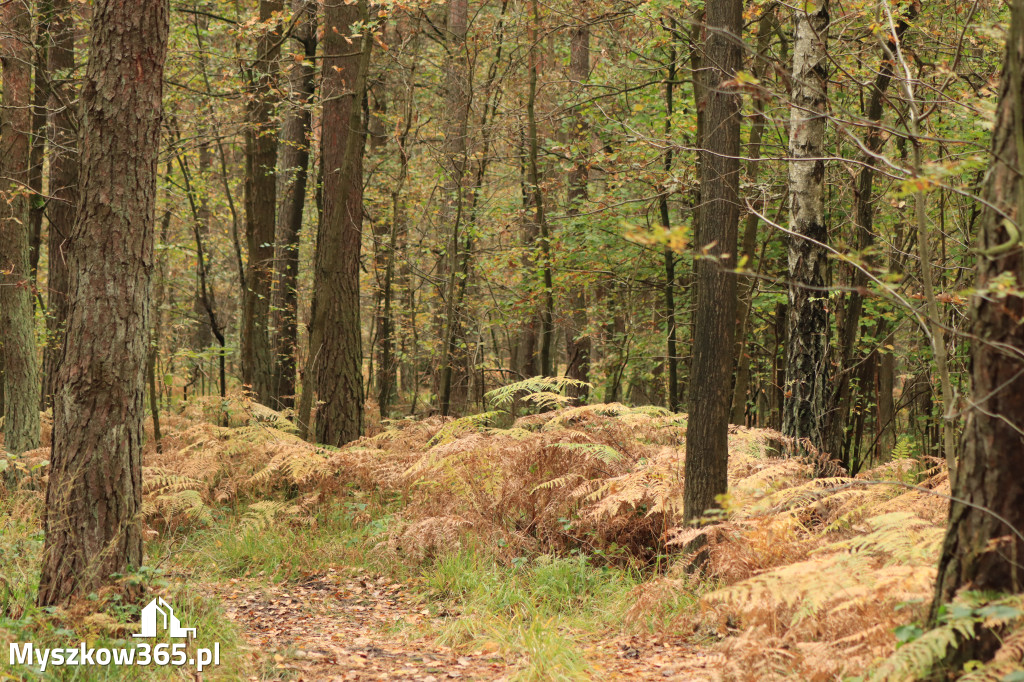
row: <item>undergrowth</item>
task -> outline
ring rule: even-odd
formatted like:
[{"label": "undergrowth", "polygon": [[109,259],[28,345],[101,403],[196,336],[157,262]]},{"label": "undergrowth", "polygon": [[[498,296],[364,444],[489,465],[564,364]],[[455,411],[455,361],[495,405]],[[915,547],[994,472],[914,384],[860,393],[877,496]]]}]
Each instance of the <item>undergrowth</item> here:
[{"label": "undergrowth", "polygon": [[[729,487],[719,522],[696,529],[682,525],[686,415],[616,404],[571,407],[562,381],[534,379],[490,393],[491,411],[470,417],[385,421],[380,430],[341,449],[317,447],[299,440],[289,419],[240,397],[195,400],[164,419],[163,453],[149,445],[144,460],[145,512],[150,553],[188,576],[257,577],[283,582],[336,565],[361,565],[398,575],[448,614],[431,634],[450,646],[478,647],[485,643],[522,659],[522,679],[576,679],[590,675],[581,652],[586,633],[631,629],[687,634],[723,653],[722,680],[831,679],[912,680],[940,672],[947,649],[981,624],[996,627],[1003,644],[995,660],[950,671],[970,680],[1014,680],[1024,653],[1024,630],[1017,598],[967,596],[946,608],[947,619],[932,631],[924,628],[947,511],[949,480],[941,464],[899,458],[855,477],[814,477],[830,467],[796,458],[773,457],[787,441],[774,431],[736,428],[730,435]],[[3,564],[7,593],[28,594],[34,563]],[[3,538],[38,552],[39,529],[28,522]],[[685,551],[698,540],[707,557],[700,572]]]}]

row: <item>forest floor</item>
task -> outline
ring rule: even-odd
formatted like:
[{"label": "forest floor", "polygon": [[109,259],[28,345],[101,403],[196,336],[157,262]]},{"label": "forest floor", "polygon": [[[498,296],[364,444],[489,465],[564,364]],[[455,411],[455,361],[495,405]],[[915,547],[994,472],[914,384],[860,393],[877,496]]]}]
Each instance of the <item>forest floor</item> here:
[{"label": "forest floor", "polygon": [[[680,525],[686,416],[655,408],[597,405],[516,416],[509,407],[453,421],[439,418],[394,421],[344,449],[323,448],[300,441],[285,417],[243,400],[197,403],[163,415],[163,452],[150,445],[144,456],[144,506],[147,566],[61,610],[34,606],[41,552],[46,447],[17,460],[24,473],[16,490],[0,491],[0,644],[33,641],[39,647],[86,641],[95,646],[136,646],[140,603],[161,595],[197,634],[193,647],[220,643],[221,664],[202,673],[190,668],[48,668],[0,663],[0,680],[342,680],[504,680],[522,682],[569,680],[763,680],[919,680],[961,630],[996,613],[1024,618],[1024,605],[968,603],[949,624],[928,632],[922,625],[934,585],[936,556],[943,537],[948,479],[941,467],[900,457],[858,477],[815,478],[812,462],[778,456],[779,434],[741,427],[730,431],[729,493],[717,522],[698,529]],[[702,572],[693,573],[692,546],[703,547]]]},{"label": "forest floor", "polygon": [[[264,659],[262,679],[329,680],[403,680],[429,682],[448,680],[509,680],[530,669],[535,679],[559,679],[571,671],[545,668],[543,661],[520,660],[545,653],[527,650],[509,655],[507,647],[499,641],[485,640],[472,647],[455,648],[437,643],[437,638],[403,630],[442,631],[448,618],[459,618],[444,605],[430,604],[386,576],[332,569],[288,584],[269,587],[257,581],[238,581],[212,586],[225,608],[227,618],[237,623],[248,646]],[[566,634],[578,643],[583,665],[580,669],[601,680],[656,680],[696,681],[712,679],[709,672],[721,657],[678,638],[579,632]]]}]

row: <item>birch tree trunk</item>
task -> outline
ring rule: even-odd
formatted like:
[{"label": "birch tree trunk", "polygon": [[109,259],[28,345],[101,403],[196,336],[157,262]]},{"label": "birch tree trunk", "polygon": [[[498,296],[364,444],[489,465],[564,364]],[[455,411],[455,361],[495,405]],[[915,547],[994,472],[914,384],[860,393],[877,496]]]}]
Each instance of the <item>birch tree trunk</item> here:
[{"label": "birch tree trunk", "polygon": [[786,376],[783,433],[790,437],[809,440],[815,448],[823,447],[823,426],[827,375],[827,349],[829,330],[827,306],[830,276],[826,245],[829,240],[824,215],[824,141],[827,107],[827,58],[826,51],[829,20],[827,0],[818,1],[794,12],[793,77],[789,149],[790,226],[788,261],[789,293]]}]

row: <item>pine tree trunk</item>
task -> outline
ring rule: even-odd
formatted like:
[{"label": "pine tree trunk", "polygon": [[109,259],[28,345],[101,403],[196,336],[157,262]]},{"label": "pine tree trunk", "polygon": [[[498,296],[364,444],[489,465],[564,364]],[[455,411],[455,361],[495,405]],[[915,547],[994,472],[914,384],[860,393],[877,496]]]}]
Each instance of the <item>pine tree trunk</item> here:
[{"label": "pine tree trunk", "polygon": [[32,193],[29,212],[30,255],[30,278],[35,296],[38,283],[38,272],[45,202],[41,200],[43,185],[44,160],[47,144],[46,138],[47,107],[49,87],[47,69],[49,41],[49,21],[52,14],[52,3],[48,0],[36,0],[36,21],[33,68],[33,83],[31,129],[32,138],[30,151],[28,185]]},{"label": "pine tree trunk", "polygon": [[15,455],[38,447],[40,435],[38,365],[36,349],[30,261],[30,193],[27,189],[29,180],[31,113],[30,85],[32,62],[32,8],[28,0],[12,0],[0,8],[0,59],[2,63],[3,93],[0,105],[0,332],[3,336],[2,349],[4,393],[4,448]]},{"label": "pine tree trunk", "polygon": [[74,118],[76,91],[70,79],[70,71],[74,66],[74,18],[70,0],[53,0],[53,10],[49,28],[52,40],[48,52],[48,69],[51,86],[48,106],[49,150],[49,199],[46,210],[48,222],[47,339],[43,354],[43,405],[50,408],[56,384],[57,368],[60,357],[69,302],[68,293],[67,251],[78,204],[79,165]]},{"label": "pine tree trunk", "polygon": [[455,409],[458,413],[465,404],[465,383],[468,374],[467,359],[464,344],[458,343],[464,336],[461,303],[458,299],[460,266],[463,258],[460,232],[465,219],[464,182],[466,167],[468,121],[471,83],[466,42],[468,27],[468,0],[449,0],[446,30],[446,45],[448,55],[445,66],[445,119],[444,166],[445,175],[444,200],[442,211],[442,226],[449,228],[449,236],[444,263],[447,279],[444,290],[445,310],[444,309],[440,384],[439,389],[439,409],[442,415],[448,415],[452,408],[453,383],[458,382],[462,387]]},{"label": "pine tree trunk", "polygon": [[[588,292],[584,286],[573,286],[569,296],[569,309],[566,316],[569,323],[565,329],[567,362],[566,377],[585,382],[590,382],[590,369],[592,341],[588,331]],[[588,197],[589,163],[590,130],[581,108],[577,107],[573,113],[572,145],[577,149],[573,167],[568,174],[567,191],[567,216],[578,217]],[[582,86],[590,76],[590,27],[584,23],[574,28],[570,41],[570,55],[569,74],[578,98],[583,96]],[[568,393],[583,402],[587,400],[590,390],[586,387],[572,387]],[[571,228],[581,233],[586,228],[584,222],[573,222]],[[581,5],[577,10],[584,11]]]},{"label": "pine tree trunk", "polygon": [[736,278],[729,270],[735,267],[739,210],[740,99],[737,91],[725,83],[734,80],[742,58],[742,0],[708,0],[706,12],[707,35],[700,73],[703,84],[704,135],[700,162],[701,196],[700,221],[696,245],[706,255],[695,262],[695,279],[697,284],[688,432],[686,442],[686,481],[684,493],[684,517],[688,520],[699,518],[706,510],[716,505],[716,496],[726,493],[728,454],[727,441],[731,394],[732,352],[735,332]]},{"label": "pine tree trunk", "polygon": [[94,4],[89,61],[81,94],[83,115],[79,141],[81,156],[81,198],[68,247],[70,307],[55,396],[53,443],[46,500],[45,545],[38,600],[40,605],[65,604],[72,596],[92,591],[115,573],[142,564],[141,508],[143,425],[150,308],[157,156],[160,146],[163,71],[168,39],[168,7],[165,0],[99,0]]},{"label": "pine tree trunk", "polygon": [[783,431],[786,436],[807,440],[818,450],[824,445],[823,423],[825,411],[827,347],[829,332],[827,305],[830,278],[826,247],[828,236],[824,213],[824,194],[825,166],[823,158],[827,100],[827,62],[826,47],[829,23],[828,0],[820,0],[815,4],[794,11],[793,79],[789,150],[790,215],[788,336]]},{"label": "pine tree trunk", "polygon": [[[338,446],[356,439],[362,433],[364,405],[359,285],[362,217],[362,164],[365,135],[361,104],[366,92],[366,75],[372,43],[367,30],[360,38],[348,39],[353,22],[369,20],[366,0],[356,4],[328,3],[325,7],[324,58],[322,92],[324,101],[322,153],[323,175],[323,216],[319,227],[315,260],[313,314],[309,355],[305,377],[315,375],[309,389],[315,385],[321,403],[316,415],[316,440],[321,443]],[[303,401],[307,400],[304,386]]]},{"label": "pine tree trunk", "polygon": [[286,178],[277,229],[278,251],[274,310],[276,334],[273,391],[276,407],[293,407],[295,402],[298,331],[298,295],[299,239],[304,213],[310,152],[312,116],[311,106],[315,87],[314,61],[317,47],[316,24],[316,3],[305,0],[292,0],[292,11],[305,13],[305,18],[298,23],[293,31],[293,37],[302,47],[304,62],[292,64],[288,75],[291,98],[281,132],[280,165]]},{"label": "pine tree trunk", "polygon": [[[751,376],[750,365],[750,355],[747,351],[746,337],[752,303],[758,279],[752,278],[741,284],[737,312],[736,353],[736,374],[733,393],[730,422],[736,425],[744,425]],[[747,158],[746,176],[748,184],[756,183],[760,168],[760,157],[763,134],[767,121],[764,111],[764,100],[756,95],[753,102],[754,113],[747,145]],[[754,60],[753,74],[758,79],[762,78],[768,66],[767,50],[776,25],[775,7],[765,10],[759,22],[757,50]],[[742,242],[742,256],[746,260],[745,269],[751,270],[757,250],[757,230],[760,220],[756,212],[749,212],[746,218]]]},{"label": "pine tree trunk", "polygon": [[[241,346],[242,382],[249,385],[260,403],[272,404],[273,358],[269,325],[275,237],[277,136],[271,120],[274,107],[272,88],[278,72],[280,26],[267,29],[257,42],[257,57],[250,70],[249,83],[251,98],[247,108],[245,206],[245,225],[248,260],[246,265]],[[275,13],[282,11],[282,0],[259,0],[259,17],[261,22],[269,21]]]},{"label": "pine tree trunk", "polygon": [[[664,267],[665,277],[663,287],[666,327],[667,403],[668,409],[674,412],[679,411],[677,338],[677,315],[675,299],[676,276],[675,272],[676,254],[667,246],[664,250]],[[676,83],[676,56],[675,43],[671,44],[665,84],[665,109],[664,131],[666,141],[672,140],[672,119],[674,111],[674,90]],[[671,227],[667,188],[661,187],[659,194],[659,212],[661,227],[667,232]],[[667,177],[671,174],[673,162],[673,148],[671,144],[666,144],[666,150],[663,156],[663,169]],[[676,29],[674,20],[671,28]]]},{"label": "pine tree trunk", "polygon": [[[1008,229],[1008,224],[1019,226],[1024,215],[1024,93],[1024,0],[1014,0],[993,136],[992,163],[988,173],[980,229],[977,291],[970,303],[973,332],[971,405],[962,441],[963,452],[953,483],[948,529],[941,557],[932,616],[961,589],[1019,593],[1024,585],[1020,567],[1024,544],[1019,535],[1024,526],[1024,367],[1024,329],[1019,322],[1024,314],[1024,254],[1019,239],[1019,228]],[[995,638],[976,639],[970,657],[985,660],[991,653]],[[1000,278],[998,297],[985,293],[995,278]]]}]

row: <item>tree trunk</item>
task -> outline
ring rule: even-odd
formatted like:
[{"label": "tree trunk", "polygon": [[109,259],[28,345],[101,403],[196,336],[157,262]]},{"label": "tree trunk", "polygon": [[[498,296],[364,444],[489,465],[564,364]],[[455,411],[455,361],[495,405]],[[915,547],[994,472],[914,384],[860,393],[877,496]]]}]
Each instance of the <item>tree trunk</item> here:
[{"label": "tree trunk", "polygon": [[[941,605],[951,600],[960,588],[1013,593],[1022,591],[1020,557],[1024,556],[1024,541],[1019,537],[1024,524],[1024,434],[1024,329],[1019,322],[1024,314],[1024,297],[1019,292],[1024,283],[1024,251],[1020,245],[1018,227],[1024,215],[1024,93],[1024,0],[1014,0],[993,136],[992,161],[987,177],[980,229],[977,291],[970,304],[973,333],[971,400],[962,442],[963,452],[953,483],[948,528],[941,557],[932,617],[934,621]],[[987,659],[998,645],[996,638],[975,638],[970,658]],[[1000,278],[998,297],[986,292],[996,278]]]},{"label": "tree trunk", "polygon": [[[592,341],[588,331],[588,295],[585,287],[578,285],[572,287],[569,297],[568,325],[565,330],[567,363],[566,377],[589,383]],[[587,224],[577,218],[588,197],[590,131],[581,107],[577,106],[573,110],[572,145],[575,151],[573,166],[568,175],[567,190],[567,214],[571,220],[570,224],[575,231],[582,233]],[[570,41],[570,54],[569,75],[577,97],[583,98],[583,85],[590,77],[590,26],[584,22],[574,29]],[[574,396],[582,402],[586,402],[590,390],[584,386],[571,388],[569,394]],[[582,13],[584,9],[582,2],[577,9]]]},{"label": "tree trunk", "polygon": [[815,4],[794,11],[793,79],[789,151],[790,214],[788,338],[783,433],[791,438],[808,439],[814,448],[820,449],[824,446],[823,430],[829,325],[827,308],[829,279],[829,266],[826,247],[828,237],[824,214],[824,195],[825,165],[823,159],[827,101],[827,60],[826,49],[829,20],[827,0],[820,0]]},{"label": "tree trunk", "polygon": [[[246,147],[245,226],[248,256],[243,297],[243,314],[241,348],[242,382],[249,385],[261,403],[272,404],[273,358],[269,325],[275,237],[277,138],[271,119],[274,107],[272,88],[278,72],[280,26],[266,29],[257,42],[257,55],[247,78],[251,96],[247,109]],[[259,20],[267,23],[283,6],[282,0],[259,0]]]},{"label": "tree trunk", "polygon": [[[746,346],[746,338],[751,306],[757,284],[756,277],[740,286],[741,292],[739,296],[736,339],[736,375],[733,393],[730,423],[737,425],[744,425],[750,377],[750,359]],[[756,94],[753,100],[754,111],[747,147],[748,160],[746,170],[747,181],[751,184],[756,183],[760,167],[760,156],[762,140],[767,118],[764,113],[764,100]],[[755,78],[762,79],[768,67],[767,50],[776,25],[775,7],[765,9],[759,22],[757,47],[753,71]],[[742,246],[742,256],[745,261],[744,269],[750,270],[756,254],[759,216],[751,210],[746,217]]]},{"label": "tree trunk", "polygon": [[361,0],[357,5],[330,3],[325,6],[324,61],[321,88],[324,101],[322,154],[323,174],[323,215],[319,226],[315,262],[312,330],[306,376],[315,378],[303,393],[316,387],[321,403],[316,416],[316,441],[338,447],[361,436],[364,410],[359,285],[362,217],[362,164],[365,135],[361,104],[366,91],[366,76],[372,43],[368,27],[356,41],[348,37],[355,22],[369,20],[367,0]]},{"label": "tree trunk", "polygon": [[701,67],[703,84],[704,136],[700,155],[701,203],[697,250],[705,255],[695,263],[695,279],[697,283],[688,431],[686,442],[686,482],[684,494],[684,519],[698,519],[708,509],[716,506],[716,497],[727,492],[728,428],[731,393],[732,352],[735,332],[736,280],[730,270],[735,268],[739,211],[740,96],[727,82],[734,80],[742,58],[742,0],[709,0],[706,11],[707,36]]},{"label": "tree trunk", "polygon": [[30,150],[28,184],[32,194],[29,211],[30,257],[30,278],[35,298],[37,289],[43,217],[45,202],[42,198],[44,161],[46,146],[47,107],[49,86],[47,68],[49,40],[49,21],[52,14],[52,3],[48,0],[36,0],[36,23],[33,68],[33,82],[31,132],[32,137]]},{"label": "tree trunk", "polygon": [[36,349],[30,265],[30,230],[29,213],[31,197],[27,187],[29,181],[31,112],[30,86],[32,62],[32,9],[28,0],[12,0],[0,8],[0,61],[3,67],[3,94],[0,106],[0,329],[3,335],[4,448],[14,455],[39,447],[40,432],[38,366]]},{"label": "tree trunk", "polygon": [[[835,458],[841,459],[849,470],[853,463],[851,458],[845,456],[843,449],[851,405],[851,375],[860,362],[854,359],[854,351],[860,328],[860,320],[863,309],[863,296],[861,292],[868,284],[867,274],[859,268],[855,268],[839,336],[840,345],[835,389],[830,398],[824,438],[824,448]],[[885,96],[893,75],[893,62],[884,52],[879,72],[874,81],[865,116],[871,123],[865,141],[866,148],[854,193],[853,219],[858,251],[867,255],[874,245],[873,221],[874,217],[873,183],[876,158],[886,139],[880,124]],[[906,14],[897,25],[895,36],[889,36],[889,50],[893,50],[909,26],[909,22],[916,18],[919,5],[913,2],[907,6]]]},{"label": "tree trunk", "polygon": [[[663,288],[665,305],[667,366],[668,370],[667,383],[667,397],[668,409],[674,412],[679,410],[677,340],[675,292],[676,282],[675,265],[676,257],[672,249],[665,247],[664,252],[665,278]],[[665,99],[666,109],[664,127],[666,150],[663,156],[663,168],[666,178],[671,174],[673,159],[673,146],[667,142],[672,139],[672,118],[674,111],[674,91],[676,75],[676,52],[674,37],[669,52],[669,62],[666,75],[665,88]],[[661,187],[659,194],[659,214],[662,227],[667,233],[671,227],[667,188]]]},{"label": "tree trunk", "polygon": [[[471,90],[469,63],[466,42],[468,27],[468,0],[449,0],[446,31],[447,57],[445,68],[445,127],[444,158],[445,172],[444,203],[442,209],[442,225],[450,227],[445,262],[447,280],[444,291],[445,305],[439,395],[439,409],[442,415],[448,415],[451,408],[454,381],[465,382],[468,374],[467,359],[464,344],[460,345],[459,338],[463,336],[461,301],[457,300],[457,293],[460,289],[458,279],[461,261],[460,248],[460,228],[464,218],[464,179],[466,168],[468,119]],[[463,397],[457,408],[459,412],[465,401],[465,386],[459,393]]]},{"label": "tree trunk", "polygon": [[69,301],[68,296],[67,248],[76,213],[79,177],[74,102],[77,94],[69,74],[74,65],[74,17],[70,0],[53,0],[53,9],[50,24],[51,43],[47,54],[50,85],[48,109],[49,147],[49,198],[46,209],[48,224],[47,339],[43,354],[43,407],[50,407],[56,384],[57,366],[60,358]]},{"label": "tree trunk", "polygon": [[168,39],[168,7],[165,0],[97,1],[94,5],[89,60],[82,91],[83,124],[80,129],[81,198],[68,249],[70,307],[55,396],[53,442],[46,505],[44,557],[38,599],[39,605],[57,605],[91,591],[115,574],[142,563],[141,508],[143,427],[150,307],[157,155],[160,145],[163,71]]},{"label": "tree trunk", "polygon": [[311,108],[315,85],[314,61],[317,47],[316,24],[316,3],[309,0],[292,0],[292,11],[305,14],[293,31],[292,36],[302,48],[303,62],[291,64],[288,76],[291,98],[281,132],[280,166],[286,178],[277,229],[278,254],[274,312],[276,335],[273,392],[276,407],[293,408],[296,389],[296,372],[298,333],[298,295],[299,238],[303,220],[310,153],[312,114]]},{"label": "tree trunk", "polygon": [[535,243],[537,247],[537,264],[540,268],[542,291],[542,304],[540,314],[539,349],[538,354],[540,372],[544,377],[553,375],[554,351],[554,314],[552,268],[549,227],[546,217],[543,193],[540,183],[539,156],[539,136],[536,118],[536,106],[538,79],[541,66],[541,57],[539,53],[539,37],[540,21],[538,0],[532,0],[532,18],[528,33],[531,47],[529,53],[529,92],[527,101],[528,137],[528,176],[529,188],[533,196],[534,219],[538,233]]}]

